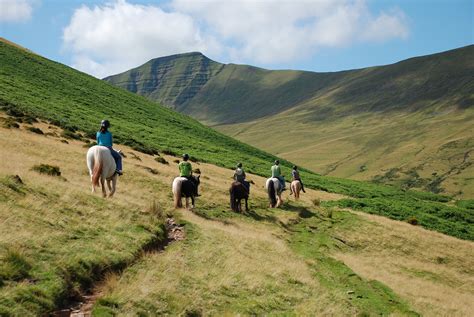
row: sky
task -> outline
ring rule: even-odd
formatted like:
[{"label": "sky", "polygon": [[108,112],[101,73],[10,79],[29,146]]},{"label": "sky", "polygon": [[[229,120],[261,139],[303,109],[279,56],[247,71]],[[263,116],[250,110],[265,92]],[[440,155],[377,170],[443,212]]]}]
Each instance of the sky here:
[{"label": "sky", "polygon": [[474,44],[474,0],[216,0],[163,0],[159,1],[129,0],[0,0],[0,36],[25,47],[45,57],[70,66],[99,78],[118,73],[140,65],[153,58],[198,50],[216,62],[247,64],[270,69],[297,69],[321,72],[336,71],[388,64],[412,57],[435,53]]}]

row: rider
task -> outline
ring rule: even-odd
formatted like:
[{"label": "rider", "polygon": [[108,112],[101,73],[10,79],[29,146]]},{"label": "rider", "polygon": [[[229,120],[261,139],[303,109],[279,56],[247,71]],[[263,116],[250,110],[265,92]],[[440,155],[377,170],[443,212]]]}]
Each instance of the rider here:
[{"label": "rider", "polygon": [[[300,182],[302,191],[305,193],[304,186],[299,174],[299,172],[297,166],[293,166],[292,173],[292,181],[294,181],[296,180]],[[290,185],[290,196],[293,193]]]},{"label": "rider", "polygon": [[[178,168],[180,173],[180,177],[184,177],[186,178],[194,184],[195,184],[195,181],[192,176],[192,166],[190,162],[188,161],[189,159],[189,155],[184,153],[182,157],[183,161],[179,163]],[[197,192],[197,186],[195,186],[196,189],[195,196],[199,196]]]},{"label": "rider", "polygon": [[271,168],[272,176],[272,178],[278,178],[282,187],[282,191],[285,190],[286,190],[285,185],[285,181],[284,176],[281,175],[281,170],[279,164],[280,163],[279,160],[276,160]]},{"label": "rider", "polygon": [[115,161],[116,165],[116,172],[118,175],[122,175],[122,158],[120,154],[116,151],[113,148],[112,134],[107,130],[110,126],[110,122],[107,120],[102,120],[100,130],[96,133],[96,137],[97,143],[98,145],[107,147],[110,151]]},{"label": "rider", "polygon": [[233,178],[237,181],[241,183],[247,190],[249,193],[250,187],[250,183],[244,178],[246,178],[246,174],[242,167],[242,163],[238,163],[237,166],[236,170],[235,170]]}]

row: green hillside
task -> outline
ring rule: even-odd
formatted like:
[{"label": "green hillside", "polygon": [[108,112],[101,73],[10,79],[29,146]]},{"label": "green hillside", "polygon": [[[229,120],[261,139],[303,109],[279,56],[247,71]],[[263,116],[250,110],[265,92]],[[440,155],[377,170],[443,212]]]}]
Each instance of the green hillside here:
[{"label": "green hillside", "polygon": [[[146,99],[62,65],[4,43],[0,43],[0,97],[2,106],[10,114],[17,115],[22,112],[48,120],[66,129],[66,136],[81,138],[76,131],[84,131],[86,135],[93,135],[100,120],[105,117],[111,120],[116,141],[144,152],[153,153],[159,151],[170,154],[188,152],[194,159],[211,163],[232,169],[237,161],[242,161],[249,172],[268,177],[270,166],[275,157],[217,132],[186,116],[151,102]],[[351,207],[405,221],[415,217],[421,226],[465,239],[474,240],[473,220],[474,211],[466,207],[460,207],[446,204],[452,197],[423,192],[402,190],[396,187],[384,186],[363,182],[321,176],[302,168],[302,175],[307,187],[347,195],[348,199],[337,202],[340,206]],[[282,161],[284,175],[289,175],[290,162]]]},{"label": "green hillside", "polygon": [[[474,168],[471,162],[474,133],[472,129],[474,121],[474,45],[441,53],[413,58],[390,65],[333,73],[320,73],[296,71],[271,71],[244,65],[221,65],[220,71],[200,86],[194,86],[193,95],[178,102],[169,102],[164,98],[153,98],[161,91],[158,84],[154,90],[141,89],[138,93],[163,102],[227,134],[247,143],[326,175],[395,184],[407,188],[417,188],[434,192],[444,192],[462,197],[474,198]],[[150,62],[131,71],[105,79],[113,83],[119,77],[123,87],[134,84],[133,73],[140,72],[148,88],[157,75],[151,73]],[[170,63],[169,58],[177,64],[187,61],[188,55],[177,55],[166,58],[157,58],[153,63]],[[178,71],[173,71],[173,84],[181,81]],[[277,139],[274,131],[282,131]],[[164,77],[161,85],[167,85]],[[189,73],[180,73],[187,78]]]}]

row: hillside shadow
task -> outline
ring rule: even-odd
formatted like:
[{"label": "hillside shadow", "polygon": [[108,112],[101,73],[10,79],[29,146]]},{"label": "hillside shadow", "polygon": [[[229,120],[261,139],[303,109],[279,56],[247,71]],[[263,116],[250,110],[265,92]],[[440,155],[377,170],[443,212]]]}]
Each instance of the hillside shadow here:
[{"label": "hillside shadow", "polygon": [[298,213],[298,216],[301,218],[311,218],[316,216],[318,215],[307,208],[303,206],[297,206],[284,203],[282,210]]},{"label": "hillside shadow", "polygon": [[258,213],[254,210],[250,209],[252,210],[242,212],[244,213],[241,215],[249,217],[257,221],[265,221],[273,223],[277,223],[278,221],[278,220],[275,216],[266,214],[262,214],[264,215]]}]

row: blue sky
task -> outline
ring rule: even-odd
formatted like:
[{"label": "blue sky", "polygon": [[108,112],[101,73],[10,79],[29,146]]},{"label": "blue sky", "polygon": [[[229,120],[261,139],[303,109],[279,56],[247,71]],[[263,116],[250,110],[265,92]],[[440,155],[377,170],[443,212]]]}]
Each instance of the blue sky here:
[{"label": "blue sky", "polygon": [[50,59],[69,65],[98,77],[114,74],[139,65],[155,57],[190,51],[201,51],[209,57],[220,62],[243,63],[273,69],[299,69],[315,71],[334,71],[393,63],[410,57],[434,53],[473,44],[474,40],[474,0],[416,0],[394,1],[354,0],[320,1],[298,0],[261,1],[239,0],[230,1],[208,0],[204,1],[196,0],[143,1],[123,0],[103,1],[81,0],[0,0],[0,36],[26,47]]}]

